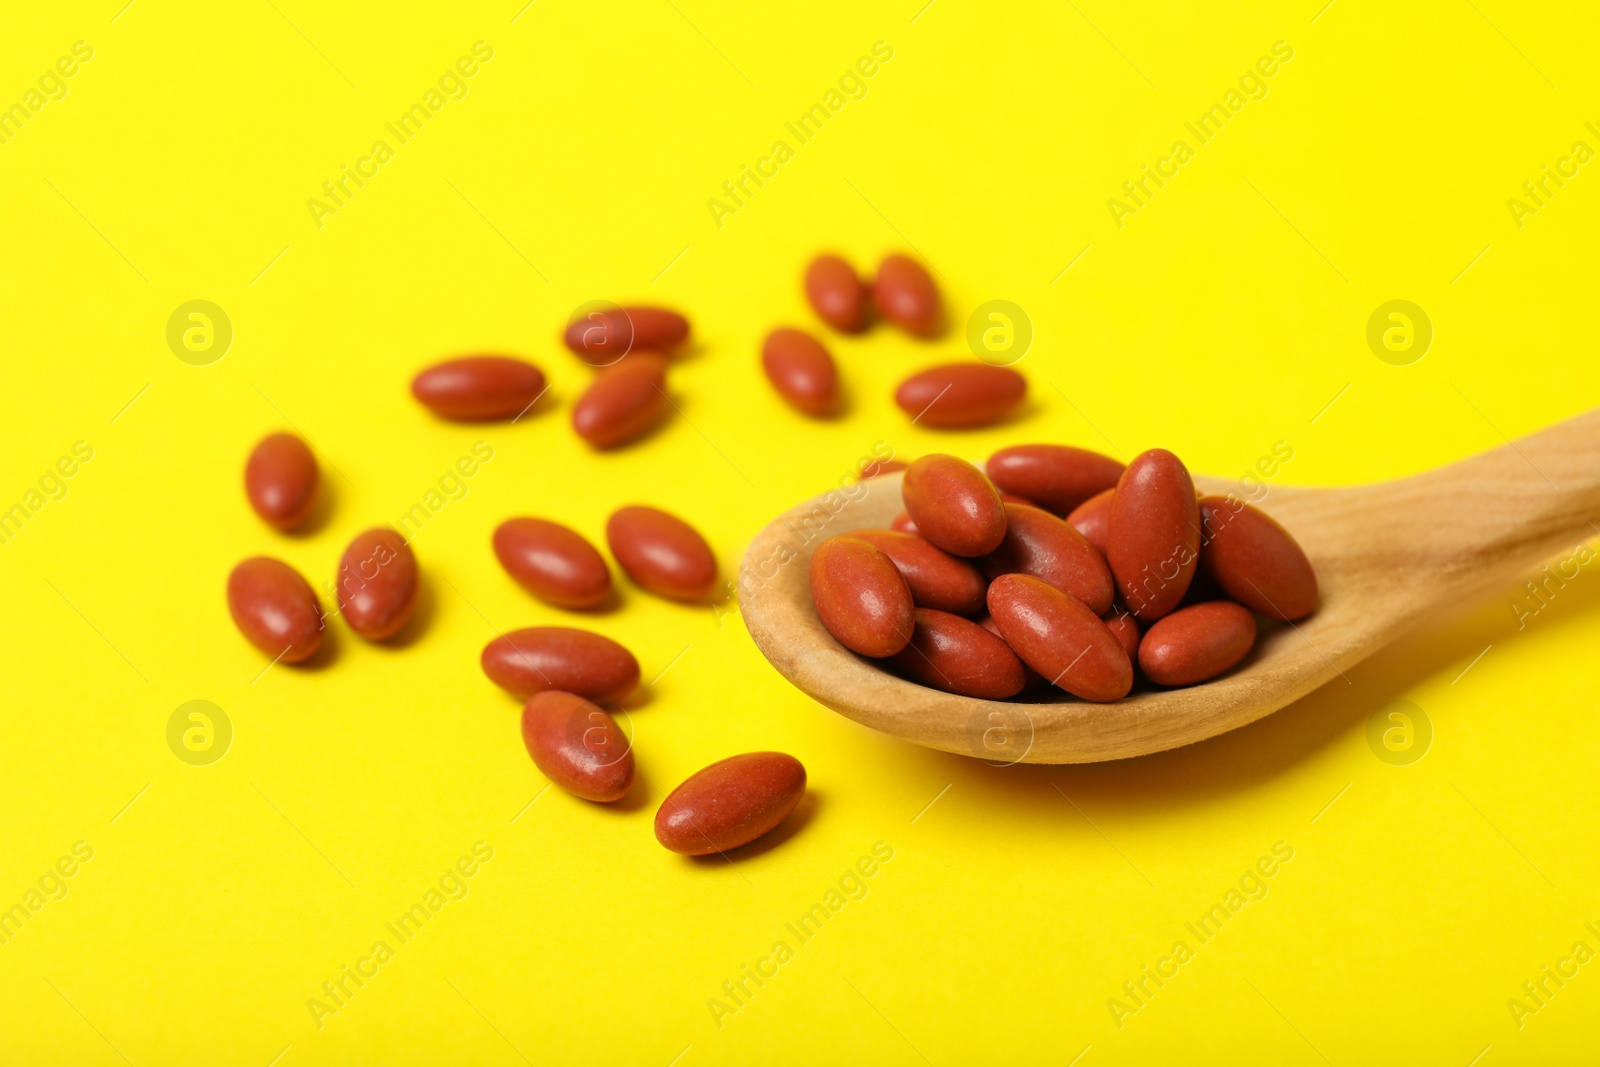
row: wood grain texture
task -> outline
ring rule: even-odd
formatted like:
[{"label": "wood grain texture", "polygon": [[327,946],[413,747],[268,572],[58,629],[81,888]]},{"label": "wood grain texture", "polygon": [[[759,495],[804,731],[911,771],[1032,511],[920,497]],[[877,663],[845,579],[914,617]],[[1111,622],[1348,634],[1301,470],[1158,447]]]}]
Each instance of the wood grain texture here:
[{"label": "wood grain texture", "polygon": [[[1399,634],[1495,583],[1506,583],[1600,532],[1600,411],[1593,411],[1494,450],[1406,480],[1352,488],[1273,487],[1258,504],[1294,534],[1317,570],[1321,593],[1318,610],[1297,624],[1265,624],[1256,646],[1243,663],[1222,677],[1189,689],[1161,690],[1142,682],[1124,701],[1096,705],[1061,695],[1041,702],[994,702],[956,696],[902,680],[840,646],[817,620],[808,591],[809,556],[824,539],[857,529],[886,527],[901,508],[899,472],[862,482],[850,495],[837,490],[800,505],[776,519],[753,540],[740,569],[740,614],[759,648],[784,677],[816,700],[863,725],[936,749],[1004,762],[1071,763],[1127,758],[1189,744],[1255,721],[1326,684],[1346,685],[1345,672]],[[1202,492],[1226,493],[1238,486],[1221,478],[1195,477]]]}]

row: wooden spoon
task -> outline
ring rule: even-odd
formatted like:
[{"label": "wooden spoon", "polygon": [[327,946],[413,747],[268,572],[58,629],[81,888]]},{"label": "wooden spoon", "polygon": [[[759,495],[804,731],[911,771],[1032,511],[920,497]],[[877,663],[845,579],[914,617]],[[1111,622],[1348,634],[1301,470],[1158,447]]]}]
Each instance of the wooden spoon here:
[{"label": "wooden spoon", "polygon": [[[1594,551],[1581,545],[1600,530],[1600,409],[1486,453],[1408,479],[1356,488],[1271,487],[1256,503],[1293,533],[1317,569],[1321,600],[1314,614],[1294,624],[1266,624],[1250,657],[1226,675],[1197,686],[1165,691],[1140,683],[1129,697],[1109,705],[1078,701],[1061,692],[1046,702],[995,702],[953,695],[906,681],[841,647],[821,625],[810,602],[809,557],[822,540],[857,529],[886,527],[902,508],[899,472],[820,496],[787,512],[764,529],[751,545],[740,568],[740,610],[756,645],[785,678],[824,705],[871,728],[936,749],[1002,762],[1077,763],[1132,757],[1192,743],[1256,721],[1329,682],[1348,684],[1345,672],[1399,635],[1491,585],[1508,582],[1558,555],[1564,557],[1540,583],[1555,592]],[[1203,476],[1195,480],[1202,492],[1246,495],[1238,483]]]}]

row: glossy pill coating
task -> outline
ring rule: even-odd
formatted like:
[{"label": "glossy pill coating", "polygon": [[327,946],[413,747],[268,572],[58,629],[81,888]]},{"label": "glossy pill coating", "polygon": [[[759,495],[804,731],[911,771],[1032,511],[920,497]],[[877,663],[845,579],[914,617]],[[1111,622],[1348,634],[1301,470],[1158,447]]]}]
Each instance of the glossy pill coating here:
[{"label": "glossy pill coating", "polygon": [[308,582],[289,565],[270,557],[256,557],[239,563],[230,574],[227,585],[228,606],[235,625],[250,642],[268,656],[281,663],[300,663],[313,656],[320,648],[324,632],[322,607]]},{"label": "glossy pill coating", "polygon": [[414,553],[401,535],[390,528],[375,528],[357,535],[346,549],[337,574],[337,598],[341,614],[354,631],[368,640],[380,641],[391,637],[404,627],[414,611],[418,586],[418,569]]},{"label": "glossy pill coating", "polygon": [[1163,687],[1191,685],[1217,676],[1232,668],[1248,654],[1256,638],[1256,624],[1248,609],[1229,601],[1210,601],[1181,609],[1161,619],[1151,626],[1139,645],[1139,664],[1146,676]]},{"label": "glossy pill coating", "polygon": [[915,605],[961,615],[968,615],[983,609],[988,580],[972,562],[943,552],[918,535],[888,530],[865,529],[851,532],[849,536],[871,543],[887,555],[906,580]]},{"label": "glossy pill coating", "polygon": [[481,653],[481,665],[489,679],[521,700],[548,689],[569,692],[594,701],[614,701],[623,698],[636,687],[640,674],[639,664],[631,652],[613,640],[596,633],[568,627],[533,627],[507,633],[490,642]]},{"label": "glossy pill coating", "polygon": [[1317,606],[1318,586],[1313,567],[1291,534],[1269,516],[1251,505],[1222,496],[1206,496],[1199,503],[1204,540],[1201,550],[1201,568],[1213,577],[1226,595],[1255,611],[1268,616],[1293,621],[1308,615]]},{"label": "glossy pill coating", "polygon": [[958,556],[975,557],[994,551],[1001,543],[1006,533],[1006,512],[997,490],[983,473],[971,464],[954,456],[933,454],[915,460],[903,475],[902,496],[907,513],[922,537],[940,549]]},{"label": "glossy pill coating", "polygon": [[523,709],[521,724],[523,740],[532,759],[542,773],[567,792],[587,800],[603,802],[617,801],[627,794],[634,778],[635,764],[630,741],[607,711],[574,693],[550,690],[531,696]]},{"label": "glossy pill coating", "polygon": [[825,415],[833,409],[838,399],[838,379],[834,360],[823,345],[808,333],[793,328],[779,328],[770,333],[763,344],[762,363],[767,376],[782,397],[798,410],[811,415]]},{"label": "glossy pill coating", "polygon": [[1026,394],[1026,380],[1017,370],[974,362],[947,364],[928,368],[904,380],[895,393],[896,404],[919,423],[936,428],[964,428],[988,425],[1004,419],[1019,406]]},{"label": "glossy pill coating", "polygon": [[1022,663],[1004,640],[977,623],[958,615],[931,609],[918,609],[915,613],[915,628],[910,645],[887,661],[893,670],[911,680],[928,687],[969,697],[998,700],[1012,697],[1022,690],[1027,680]]},{"label": "glossy pill coating", "polygon": [[817,257],[807,268],[804,279],[804,289],[809,303],[818,316],[833,329],[847,333],[857,333],[867,325],[869,302],[867,288],[850,264],[838,255],[825,254]]},{"label": "glossy pill coating", "polygon": [[1064,516],[1093,496],[1114,487],[1125,468],[1121,462],[1089,450],[1054,444],[1025,444],[1005,448],[995,453],[986,461],[985,470],[997,487],[1034,501],[1040,507],[1058,516]]},{"label": "glossy pill coating", "polygon": [[1120,642],[1132,663],[1138,663],[1137,656],[1141,639],[1140,630],[1136,621],[1130,613],[1119,610],[1104,617],[1104,621],[1107,627]]},{"label": "glossy pill coating", "polygon": [[1005,573],[1023,573],[1042,579],[1078,599],[1096,615],[1102,615],[1110,608],[1114,593],[1112,576],[1101,554],[1076,530],[1061,519],[1039,508],[1023,505],[1005,504],[1007,522],[1004,540],[997,549],[980,560],[980,566],[991,579]]},{"label": "glossy pill coating", "polygon": [[1106,541],[1111,503],[1116,489],[1110,488],[1091,497],[1073,509],[1067,516],[1067,522],[1081,534],[1104,556],[1106,549]]},{"label": "glossy pill coating", "polygon": [[545,389],[545,377],[540,369],[524,361],[502,356],[472,356],[441,363],[421,372],[412,382],[413,396],[440,417],[458,421],[491,421],[515,418],[533,404]]},{"label": "glossy pill coating", "polygon": [[245,471],[246,494],[251,506],[262,519],[281,531],[289,531],[299,526],[309,517],[315,503],[318,480],[318,467],[311,449],[301,438],[289,433],[276,433],[265,438],[250,452]]},{"label": "glossy pill coating", "polygon": [[666,360],[659,355],[649,352],[637,352],[621,362],[601,370],[573,407],[572,424],[576,433],[593,447],[600,449],[613,448],[637,439],[655,425],[668,405],[665,389]]},{"label": "glossy pill coating", "polygon": [[813,604],[824,627],[845,647],[864,656],[881,658],[893,655],[909,644],[914,626],[914,600],[908,583],[889,556],[877,547],[851,535],[826,540],[813,554],[809,566],[809,585]]},{"label": "glossy pill coating", "polygon": [[691,776],[669,794],[656,814],[654,826],[657,839],[666,849],[685,855],[705,855],[729,850],[757,839],[777,826],[797,805],[805,793],[806,773],[802,764],[792,756],[776,752],[754,752],[730,757],[709,766]]},{"label": "glossy pill coating", "polygon": [[552,521],[529,517],[517,517],[502,522],[494,532],[492,540],[494,552],[500,563],[517,582],[540,599],[559,607],[580,610],[598,607],[606,601],[612,589],[611,576],[605,560],[591,543],[575,531]]},{"label": "glossy pill coating", "polygon": [[606,536],[611,552],[625,573],[639,586],[666,598],[683,601],[695,601],[707,598],[715,588],[718,572],[715,556],[706,540],[685,521],[665,511],[647,506],[628,506],[617,510],[607,521]]},{"label": "glossy pill coating", "polygon": [[[1047,683],[1036,671],[1019,657],[1024,675],[1024,691],[1043,688]],[[990,614],[986,611],[976,618],[976,623],[1003,642],[1004,638]]]},{"label": "glossy pill coating", "polygon": [[1181,461],[1168,450],[1153,449],[1136,456],[1120,478],[1113,496],[1107,530],[1107,559],[1124,602],[1140,621],[1149,623],[1171,612],[1180,603],[1197,567],[1200,533],[1197,498],[1191,477]]},{"label": "glossy pill coating", "polygon": [[1106,702],[1121,699],[1132,688],[1133,668],[1121,642],[1096,615],[1076,599],[1049,584],[1031,576],[1012,574],[996,578],[990,585],[987,598],[991,616],[1009,647],[1049,682],[1087,701]]},{"label": "glossy pill coating", "polygon": [[872,293],[875,305],[884,318],[910,333],[928,338],[940,331],[942,315],[939,293],[929,272],[919,262],[900,254],[893,254],[884,258],[874,279]]},{"label": "glossy pill coating", "polygon": [[890,529],[895,532],[918,534],[915,523],[910,518],[908,512],[903,510],[891,521]]},{"label": "glossy pill coating", "polygon": [[676,312],[659,307],[634,306],[593,311],[568,325],[562,338],[567,347],[593,366],[608,366],[636,350],[664,353],[676,348],[687,339],[690,329],[687,319]]}]

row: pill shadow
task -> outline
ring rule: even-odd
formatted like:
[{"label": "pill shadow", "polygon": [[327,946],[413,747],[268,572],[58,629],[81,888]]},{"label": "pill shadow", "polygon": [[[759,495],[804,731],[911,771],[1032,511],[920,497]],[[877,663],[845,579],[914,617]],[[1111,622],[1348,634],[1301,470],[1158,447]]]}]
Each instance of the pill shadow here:
[{"label": "pill shadow", "polygon": [[284,667],[290,670],[311,673],[319,673],[326,670],[336,662],[340,654],[345,636],[341,629],[333,624],[333,615],[324,615],[322,642],[317,653],[308,659],[294,664],[279,664],[273,668]]},{"label": "pill shadow", "polygon": [[700,865],[718,865],[724,862],[736,863],[755,858],[782,845],[801,832],[813,821],[824,802],[823,794],[809,787],[796,806],[777,827],[753,841],[725,852],[686,858]]},{"label": "pill shadow", "polygon": [[635,753],[635,775],[629,791],[622,799],[602,805],[607,808],[622,813],[633,813],[653,807],[660,794],[654,788],[648,775],[638,764],[637,753]]},{"label": "pill shadow", "polygon": [[311,513],[304,522],[291,531],[287,531],[287,535],[296,539],[309,539],[326,529],[337,509],[340,493],[334,482],[323,473],[316,490],[316,495]]},{"label": "pill shadow", "polygon": [[438,609],[438,600],[435,584],[425,571],[419,568],[413,611],[411,617],[398,633],[385,641],[375,643],[378,647],[395,651],[402,651],[415,645],[430,628]]}]

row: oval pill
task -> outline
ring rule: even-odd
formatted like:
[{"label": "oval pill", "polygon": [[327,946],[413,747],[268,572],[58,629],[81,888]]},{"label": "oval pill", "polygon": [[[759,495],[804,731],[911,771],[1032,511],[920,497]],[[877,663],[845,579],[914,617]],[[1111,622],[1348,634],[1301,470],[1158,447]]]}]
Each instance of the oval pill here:
[{"label": "oval pill", "polygon": [[912,534],[919,534],[915,524],[910,518],[908,512],[902,510],[891,522],[890,527],[891,531]]},{"label": "oval pill", "polygon": [[638,505],[621,508],[611,515],[606,526],[607,542],[620,567],[636,584],[658,595],[679,601],[695,601],[707,598],[715,588],[718,572],[716,559],[708,543],[694,528],[678,517],[660,509]]},{"label": "oval pill", "polygon": [[1139,646],[1139,665],[1147,677],[1162,686],[1186,686],[1210,679],[1231,669],[1249,653],[1256,636],[1256,623],[1247,608],[1228,601],[1211,601],[1183,608],[1160,619],[1149,628]]},{"label": "oval pill", "polygon": [[634,777],[635,764],[630,741],[607,711],[574,693],[549,690],[532,695],[522,711],[521,728],[525,746],[539,770],[564,790],[583,799],[600,802],[618,801],[628,793]]},{"label": "oval pill", "polygon": [[1200,551],[1201,568],[1212,576],[1228,596],[1262,615],[1291,621],[1301,619],[1317,607],[1318,586],[1314,568],[1294,538],[1270,516],[1249,504],[1222,496],[1206,496],[1198,503],[1205,538]]},{"label": "oval pill", "polygon": [[337,599],[341,613],[354,632],[369,640],[381,641],[391,637],[404,627],[414,611],[418,586],[418,569],[414,554],[408,544],[396,531],[386,528],[375,528],[356,535],[343,554],[337,576]]},{"label": "oval pill", "polygon": [[777,826],[797,806],[805,792],[806,772],[798,759],[779,752],[756,752],[730,757],[711,765],[691,776],[669,794],[656,814],[654,827],[657,839],[667,850],[686,855],[705,855],[729,850],[757,839]]},{"label": "oval pill", "polygon": [[666,353],[682,344],[690,333],[690,324],[684,316],[668,309],[648,306],[632,306],[596,310],[570,323],[564,331],[563,340],[569,349],[594,366],[608,366],[636,350]]},{"label": "oval pill", "polygon": [[884,318],[910,333],[922,337],[930,337],[938,332],[942,324],[940,296],[931,275],[920,263],[904,255],[893,254],[883,258],[872,286],[873,302]]},{"label": "oval pill", "polygon": [[932,609],[918,609],[915,613],[915,630],[908,646],[887,661],[900,674],[924,686],[975,698],[1001,700],[1014,696],[1024,688],[1026,678],[1022,663],[1004,640],[977,623],[958,615]]},{"label": "oval pill", "polygon": [[913,462],[902,477],[902,495],[906,510],[919,535],[938,548],[958,556],[975,557],[994,551],[1002,542],[1006,529],[1006,512],[997,490],[983,473],[971,464],[953,456],[932,453]]},{"label": "oval pill", "polygon": [[1102,618],[1107,627],[1120,642],[1132,663],[1138,663],[1137,656],[1141,638],[1140,631],[1137,622],[1129,612],[1119,610]]},{"label": "oval pill", "polygon": [[644,434],[656,424],[668,405],[665,389],[666,360],[655,353],[641,351],[616,364],[602,369],[575,404],[571,416],[575,432],[596,449],[609,449],[631,442]]},{"label": "oval pill", "polygon": [[996,451],[986,462],[985,471],[999,489],[1024,497],[1057,516],[1064,516],[1093,496],[1114,487],[1125,468],[1121,462],[1095,452],[1069,446],[1050,444],[1023,444]]},{"label": "oval pill", "polygon": [[968,615],[983,609],[987,581],[982,572],[970,561],[945,553],[917,535],[888,530],[866,530],[851,531],[850,536],[874,545],[887,555],[906,580],[915,605],[961,615]]},{"label": "oval pill", "polygon": [[838,255],[825,254],[817,257],[807,268],[804,278],[804,289],[809,303],[818,316],[835,330],[848,333],[859,332],[866,327],[869,303],[867,288],[850,264]]},{"label": "oval pill", "polygon": [[897,405],[921,424],[937,428],[962,428],[988,425],[1004,419],[1020,405],[1026,394],[1027,380],[1014,369],[973,362],[948,364],[928,368],[906,379],[894,393]]},{"label": "oval pill", "polygon": [[309,583],[287,563],[268,557],[256,557],[241,562],[231,571],[227,585],[227,601],[233,621],[242,634],[261,651],[279,663],[300,663],[312,657],[321,646],[324,629],[322,608]]},{"label": "oval pill", "polygon": [[495,530],[492,540],[494,551],[500,563],[517,582],[540,599],[559,607],[577,610],[596,608],[606,601],[612,588],[610,571],[602,556],[589,541],[576,532],[555,522],[531,517],[520,517],[505,520]]},{"label": "oval pill", "polygon": [[1188,471],[1174,454],[1162,449],[1151,449],[1135,457],[1119,479],[1108,517],[1106,557],[1123,600],[1140,621],[1149,623],[1171,612],[1181,601],[1195,572],[1200,544],[1199,512],[1196,493]]},{"label": "oval pill", "polygon": [[825,415],[833,409],[838,400],[838,380],[834,361],[824,346],[809,334],[793,328],[780,328],[770,333],[763,344],[762,361],[765,372],[780,395],[798,410],[811,415]]},{"label": "oval pill", "polygon": [[1133,670],[1122,643],[1084,603],[1041,580],[1027,575],[1006,574],[991,581],[987,597],[990,614],[1006,643],[1019,657],[1052,684],[1088,701],[1109,702],[1127,695],[1133,683]]},{"label": "oval pill", "polygon": [[914,604],[908,583],[888,555],[875,546],[851,535],[826,540],[814,553],[809,564],[809,587],[815,610],[824,627],[845,647],[864,656],[879,658],[891,656],[909,644],[914,626]]},{"label": "oval pill", "polygon": [[1067,522],[1081,534],[1104,556],[1106,549],[1106,542],[1111,503],[1115,490],[1111,487],[1091,497],[1075,507],[1067,516]]},{"label": "oval pill", "polygon": [[522,700],[549,689],[570,692],[594,701],[616,701],[628,695],[638,683],[640,672],[638,661],[626,648],[607,637],[580,629],[550,626],[521,629],[500,636],[483,648],[481,666],[490,680]]},{"label": "oval pill", "polygon": [[991,579],[1005,573],[1020,573],[1039,578],[1080,600],[1096,615],[1104,614],[1111,607],[1114,591],[1112,576],[1101,554],[1078,531],[1061,519],[1041,509],[1027,505],[1005,504],[1006,528],[1004,539],[996,550],[981,558],[980,565]]},{"label": "oval pill", "polygon": [[288,531],[302,524],[310,515],[314,507],[319,474],[316,460],[309,446],[298,436],[288,433],[275,433],[258,442],[248,458],[245,473],[246,494],[251,506],[261,518],[279,530]]},{"label": "oval pill", "polygon": [[545,377],[538,367],[524,361],[502,356],[473,356],[440,363],[418,374],[412,384],[413,396],[440,417],[458,421],[490,421],[515,418],[533,404],[544,391]]}]

